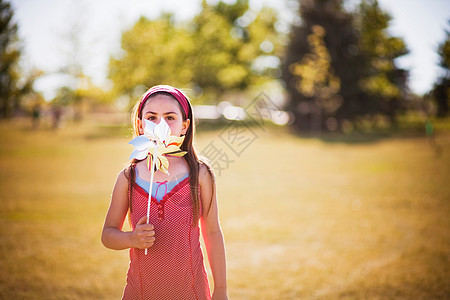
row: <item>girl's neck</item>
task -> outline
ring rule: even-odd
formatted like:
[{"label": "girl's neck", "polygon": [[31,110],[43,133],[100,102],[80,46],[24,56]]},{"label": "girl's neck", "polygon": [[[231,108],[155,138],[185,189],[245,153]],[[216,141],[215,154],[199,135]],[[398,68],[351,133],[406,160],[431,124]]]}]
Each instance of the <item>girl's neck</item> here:
[{"label": "girl's neck", "polygon": [[[182,157],[173,157],[165,156],[169,161],[169,175],[159,170],[154,173],[154,181],[170,181],[174,178],[177,178],[184,175],[189,172],[189,168],[184,158]],[[148,168],[148,157],[146,159],[136,164],[137,171],[140,177],[148,182],[150,180],[151,174]]]}]

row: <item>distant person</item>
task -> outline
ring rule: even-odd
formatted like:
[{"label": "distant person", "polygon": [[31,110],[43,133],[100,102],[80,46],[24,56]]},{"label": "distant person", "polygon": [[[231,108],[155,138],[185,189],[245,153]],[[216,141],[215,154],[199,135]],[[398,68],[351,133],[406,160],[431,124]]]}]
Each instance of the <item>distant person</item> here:
[{"label": "distant person", "polygon": [[32,125],[33,129],[37,129],[39,127],[40,123],[41,109],[40,104],[37,104],[33,106],[32,115]]},{"label": "distant person", "polygon": [[442,154],[442,150],[441,146],[436,143],[436,140],[434,128],[433,124],[430,119],[427,118],[425,122],[425,128],[426,134],[428,138],[429,142],[431,146],[434,150],[437,156],[439,156]]},{"label": "distant person", "polygon": [[52,118],[52,128],[56,130],[56,129],[60,128],[61,125],[62,109],[60,105],[53,105],[51,112]]},{"label": "distant person", "polygon": [[[164,118],[170,128],[172,135],[185,136],[181,149],[188,152],[182,157],[166,156],[169,161],[169,175],[159,171],[155,172],[152,192],[152,201],[149,224],[147,224],[147,204],[150,182],[150,173],[147,163],[147,158],[140,160],[133,159],[129,166],[121,171],[115,184],[109,209],[107,213],[102,235],[102,242],[107,248],[119,250],[130,248],[130,263],[122,299],[211,299],[211,295],[200,242],[200,223],[214,282],[214,290],[212,299],[227,299],[225,247],[219,221],[214,176],[209,166],[198,158],[193,146],[194,122],[191,104],[185,95],[177,89],[170,86],[161,85],[150,88],[141,98],[135,106],[134,119],[134,132],[136,136],[142,135],[146,119],[157,124]],[[126,232],[121,229],[127,214],[133,230]],[[149,250],[146,256],[144,249]]]}]

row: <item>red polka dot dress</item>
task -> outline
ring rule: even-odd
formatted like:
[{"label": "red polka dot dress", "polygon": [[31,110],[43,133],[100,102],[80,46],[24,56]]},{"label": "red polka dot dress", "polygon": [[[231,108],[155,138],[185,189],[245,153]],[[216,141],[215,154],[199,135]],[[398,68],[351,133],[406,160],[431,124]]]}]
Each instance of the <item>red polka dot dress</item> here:
[{"label": "red polka dot dress", "polygon": [[[122,299],[207,299],[211,298],[208,280],[200,244],[200,232],[198,224],[192,227],[193,213],[190,193],[189,176],[177,185],[159,201],[152,197],[150,212],[150,223],[154,225],[155,235],[155,241],[152,247],[148,248],[147,256],[142,249],[130,248],[130,263],[127,275],[127,280]],[[130,215],[133,230],[138,221],[147,214],[148,193],[133,181],[131,186],[132,208]]]}]

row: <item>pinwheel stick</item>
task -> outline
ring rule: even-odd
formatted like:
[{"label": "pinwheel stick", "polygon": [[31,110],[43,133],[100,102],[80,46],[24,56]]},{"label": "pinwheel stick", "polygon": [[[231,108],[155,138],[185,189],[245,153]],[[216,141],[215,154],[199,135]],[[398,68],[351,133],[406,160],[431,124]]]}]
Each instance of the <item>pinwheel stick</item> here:
[{"label": "pinwheel stick", "polygon": [[[151,164],[150,175],[151,173],[150,181],[149,194],[148,198],[147,215],[147,224],[149,224],[150,214],[150,210],[152,190],[153,180],[155,169],[157,153],[156,152],[156,148],[155,151],[153,155],[149,155],[149,159],[151,159]],[[145,255],[147,255],[148,249],[147,247],[145,250]]]},{"label": "pinwheel stick", "polygon": [[[131,154],[130,159],[142,160],[146,158],[151,176],[150,181],[147,212],[147,224],[149,223],[150,217],[151,196],[155,169],[159,170],[168,175],[169,160],[165,156],[181,157],[187,153],[179,148],[183,144],[184,136],[172,136],[168,125],[163,119],[157,124],[145,119],[144,134],[137,136],[128,143],[135,147],[135,149]],[[149,251],[145,248],[145,255]]]}]

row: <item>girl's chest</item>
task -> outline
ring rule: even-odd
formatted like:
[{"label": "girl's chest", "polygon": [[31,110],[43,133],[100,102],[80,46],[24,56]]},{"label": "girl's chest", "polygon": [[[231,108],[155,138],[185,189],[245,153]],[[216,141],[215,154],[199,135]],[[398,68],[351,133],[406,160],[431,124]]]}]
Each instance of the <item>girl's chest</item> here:
[{"label": "girl's chest", "polygon": [[[172,226],[175,224],[191,224],[193,217],[193,212],[190,191],[189,178],[186,178],[175,187],[159,201],[152,197],[152,201],[150,203],[150,223],[156,226],[157,225]],[[139,220],[147,214],[148,202],[148,194],[139,187],[133,184],[132,201],[132,222],[134,227]]]}]

